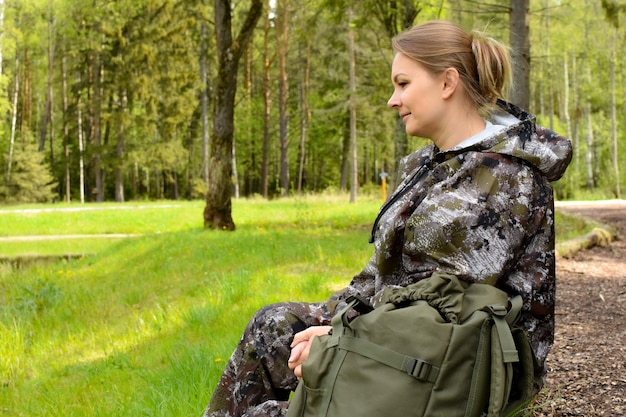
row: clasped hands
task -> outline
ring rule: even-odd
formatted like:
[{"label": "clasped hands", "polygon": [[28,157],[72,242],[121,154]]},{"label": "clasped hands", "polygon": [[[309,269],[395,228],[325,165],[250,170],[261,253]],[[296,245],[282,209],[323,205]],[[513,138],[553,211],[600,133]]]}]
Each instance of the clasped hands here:
[{"label": "clasped hands", "polygon": [[312,341],[317,336],[328,334],[332,327],[330,326],[315,326],[307,328],[307,329],[296,334],[293,341],[290,346],[292,350],[288,362],[289,368],[294,371],[295,376],[300,380],[302,376],[302,363],[308,358]]}]

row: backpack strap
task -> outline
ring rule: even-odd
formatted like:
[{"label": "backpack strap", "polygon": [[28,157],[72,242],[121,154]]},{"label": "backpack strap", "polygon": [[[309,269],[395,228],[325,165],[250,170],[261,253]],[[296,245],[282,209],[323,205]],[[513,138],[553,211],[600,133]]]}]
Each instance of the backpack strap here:
[{"label": "backpack strap", "polygon": [[336,345],[338,349],[352,352],[371,359],[388,366],[403,372],[421,381],[434,383],[439,373],[440,369],[423,360],[405,355],[365,340],[346,335],[338,338]]},{"label": "backpack strap", "polygon": [[518,321],[520,317],[523,304],[523,300],[521,296],[517,295],[510,300],[511,306],[508,313],[506,315],[506,320],[509,326],[513,326]]},{"label": "backpack strap", "polygon": [[366,340],[349,335],[345,330],[349,325],[348,313],[350,309],[354,308],[359,310],[359,305],[365,304],[366,313],[372,310],[362,298],[356,297],[351,297],[347,299],[348,305],[332,318],[332,323],[333,329],[331,338],[328,342],[328,347],[337,347],[342,353],[342,361],[347,352],[352,352],[371,359],[400,371],[403,371],[419,380],[434,383],[439,373],[439,368],[434,366],[423,360],[402,354]]},{"label": "backpack strap", "polygon": [[[343,336],[345,328],[349,323],[348,312],[364,300],[359,297],[351,297],[347,299],[347,305],[338,312],[331,320],[332,330],[328,343],[328,347],[336,346],[341,336]],[[347,355],[347,351],[337,351],[337,356],[328,371],[328,377],[326,378],[322,388],[328,393],[332,393],[334,389],[335,383],[339,372]],[[323,396],[319,409],[319,417],[325,417],[330,407],[332,396],[331,394]]]},{"label": "backpack strap", "polygon": [[[491,305],[486,307],[487,311],[492,315],[496,329],[502,353],[503,359],[505,363],[519,362],[517,350],[510,330],[510,326],[506,318],[512,313],[513,307],[510,312],[504,306],[498,305]],[[521,296],[516,296],[515,299],[519,298],[521,301]],[[513,314],[515,317],[517,314]]]},{"label": "backpack strap", "polygon": [[495,305],[487,306],[486,310],[491,314],[494,322],[494,326],[492,332],[492,355],[501,356],[501,358],[492,360],[492,381],[498,381],[504,379],[505,384],[491,384],[488,409],[488,416],[499,416],[506,405],[511,390],[513,373],[512,366],[513,362],[519,362],[519,356],[517,348],[511,332],[510,326],[518,320],[523,303],[521,296],[517,295],[511,299],[511,306],[508,310],[504,307],[500,305]]}]

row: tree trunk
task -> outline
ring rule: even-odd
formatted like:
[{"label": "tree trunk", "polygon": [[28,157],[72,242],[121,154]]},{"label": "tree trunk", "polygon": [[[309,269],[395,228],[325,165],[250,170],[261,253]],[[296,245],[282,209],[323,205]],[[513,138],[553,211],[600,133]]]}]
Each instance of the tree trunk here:
[{"label": "tree trunk", "polygon": [[[539,102],[538,106],[535,110],[535,114],[542,114],[542,115],[546,113],[545,108],[545,89],[546,91],[545,84],[540,76],[537,85],[538,96]],[[541,60],[539,67],[539,74],[545,74],[544,64],[545,60]]]},{"label": "tree trunk", "polygon": [[206,22],[202,21],[201,26],[200,70],[200,74],[202,86],[201,99],[202,138],[203,159],[202,160],[202,176],[206,186],[209,182],[209,168],[208,164],[209,156],[209,145],[208,122],[208,99],[207,72],[206,43]]},{"label": "tree trunk", "polygon": [[85,204],[85,179],[84,156],[84,146],[83,123],[80,93],[77,97],[77,127],[78,133],[79,155],[79,177],[80,199],[81,204]]},{"label": "tree trunk", "polygon": [[264,79],[263,83],[264,105],[263,132],[262,164],[261,173],[261,193],[264,198],[268,199],[269,177],[269,154],[270,138],[271,94],[271,73],[270,75],[271,62],[269,49],[270,11],[266,1],[267,14],[265,14],[264,25],[264,44],[263,48],[264,54]]},{"label": "tree trunk", "polygon": [[340,176],[340,190],[345,192],[348,188],[349,169],[350,153],[350,116],[348,112],[345,118],[345,126],[343,130],[343,136],[341,157]]},{"label": "tree trunk", "polygon": [[310,42],[308,36],[306,39],[304,72],[301,89],[300,106],[301,111],[300,150],[298,172],[298,183],[297,185],[298,193],[302,193],[304,168],[306,152],[307,131],[310,120],[309,95],[310,67]]},{"label": "tree trunk", "polygon": [[100,52],[96,51],[94,56],[94,60],[92,69],[93,73],[92,102],[91,118],[92,138],[94,147],[93,152],[93,172],[95,180],[96,196],[96,202],[104,202],[104,171],[102,167],[102,141],[101,120],[102,98],[102,81]]},{"label": "tree trunk", "polygon": [[[244,176],[243,180],[244,188],[244,195],[248,195],[252,193],[252,184],[255,183],[254,178],[256,177],[255,160],[255,154],[256,150],[255,141],[253,137],[252,123],[246,123],[246,143],[248,144],[250,151],[249,159],[244,170]],[[245,55],[245,83],[245,102],[246,118],[249,120],[253,120],[254,116],[252,109],[253,104],[252,101],[252,48],[248,44]],[[237,188],[236,193],[236,198],[239,198],[239,191]],[[235,174],[237,174],[236,165],[234,161]],[[235,181],[238,187],[238,180]]]},{"label": "tree trunk", "polygon": [[615,194],[617,199],[621,198],[620,186],[619,163],[619,151],[617,129],[617,117],[616,113],[617,109],[615,86],[615,74],[616,70],[615,66],[616,54],[616,45],[617,29],[613,27],[613,32],[611,42],[610,76],[611,88],[611,130],[613,149],[613,161],[615,180]]},{"label": "tree trunk", "polygon": [[553,80],[553,72],[551,60],[551,39],[549,35],[550,33],[550,6],[549,1],[551,0],[546,0],[545,11],[545,24],[544,33],[547,34],[546,39],[546,55],[547,73],[548,105],[549,129],[554,131],[554,107]]},{"label": "tree trunk", "polygon": [[233,177],[234,195],[236,199],[239,199],[240,194],[239,187],[239,181],[237,169],[236,146],[236,142],[237,141],[233,140],[232,145],[232,163]]},{"label": "tree trunk", "polygon": [[30,63],[28,46],[24,46],[23,73],[22,78],[23,82],[21,106],[21,116],[16,123],[18,123],[17,130],[21,132],[24,132],[23,126],[30,128],[31,124],[31,109],[32,101],[30,89]]},{"label": "tree trunk", "polygon": [[172,173],[172,189],[171,198],[176,201],[178,201],[180,197],[179,194],[178,174],[175,170]]},{"label": "tree trunk", "polygon": [[510,39],[512,66],[512,71],[514,88],[511,89],[510,100],[513,103],[525,109],[529,109],[530,93],[530,53],[529,30],[529,0],[510,0]]},{"label": "tree trunk", "polygon": [[587,121],[587,147],[586,154],[587,176],[587,188],[593,193],[595,184],[593,165],[594,158],[593,157],[593,132],[591,110],[591,105],[588,101],[585,107],[585,113]]},{"label": "tree trunk", "polygon": [[67,82],[67,61],[65,56],[65,52],[63,52],[63,56],[61,60],[62,71],[62,112],[63,134],[63,150],[65,161],[65,172],[64,176],[65,190],[65,202],[71,202],[71,172],[69,140],[69,124]]},{"label": "tree trunk", "polygon": [[349,119],[351,166],[350,202],[355,204],[357,195],[358,181],[357,139],[356,124],[356,61],[355,56],[354,33],[352,27],[352,10],[349,6],[348,13],[348,26],[349,74],[350,91],[349,98]]},{"label": "tree trunk", "polygon": [[277,5],[277,16],[276,25],[277,43],[279,74],[279,110],[280,142],[280,185],[283,196],[289,196],[289,183],[290,179],[289,172],[289,163],[288,112],[287,106],[288,96],[288,76],[286,67],[288,50],[288,0],[278,0]]},{"label": "tree trunk", "polygon": [[53,126],[53,113],[52,109],[53,91],[53,76],[54,68],[55,46],[53,41],[54,33],[54,17],[52,11],[52,0],[49,0],[48,5],[48,20],[47,24],[48,30],[48,64],[47,85],[45,105],[42,117],[39,146],[39,151],[44,151],[46,135],[49,127],[50,129],[49,137],[50,147],[50,163],[53,170],[54,170],[54,149]]},{"label": "tree trunk", "polygon": [[232,186],[232,165],[234,130],[234,111],[238,63],[252,35],[254,29],[263,9],[262,0],[252,0],[243,25],[235,41],[232,36],[231,7],[230,0],[215,0],[215,27],[218,58],[218,69],[213,126],[210,154],[210,181],[206,198],[206,205],[204,211],[204,224],[205,228],[221,230],[234,230],[235,226],[232,216],[231,190]]},{"label": "tree trunk", "polygon": [[[193,182],[194,177],[193,162],[195,159],[195,135],[197,131],[197,116],[195,113],[191,119],[188,128],[187,149],[189,150],[187,156],[187,161],[185,169],[185,175],[187,186],[186,200],[191,200],[195,198]],[[132,186],[133,196],[137,196],[136,178],[138,177],[134,174]],[[136,162],[135,164],[135,173],[136,171]]]},{"label": "tree trunk", "polygon": [[568,59],[567,52],[564,52],[563,67],[564,80],[564,84],[563,113],[566,125],[566,133],[568,138],[572,139],[572,133],[571,120],[569,106],[569,88],[569,72]]},{"label": "tree trunk", "polygon": [[120,91],[120,96],[121,103],[118,109],[118,115],[119,113],[116,140],[116,160],[114,168],[115,182],[115,202],[125,202],[124,189],[124,166],[126,125],[127,121],[126,113],[128,112],[127,105],[128,101],[126,91]]},{"label": "tree trunk", "polygon": [[11,125],[10,142],[8,160],[6,178],[6,182],[9,183],[11,174],[13,154],[14,152],[14,146],[17,127],[17,108],[19,93],[19,60],[17,48],[16,47],[15,70],[15,78],[14,87],[13,104],[11,121]]},{"label": "tree trunk", "polygon": [[580,133],[579,133],[581,129],[579,129],[581,116],[582,112],[581,107],[582,95],[580,83],[578,79],[577,66],[577,60],[575,54],[572,58],[572,86],[575,86],[575,94],[574,115],[572,133],[571,139],[574,152],[573,159],[574,178],[576,179],[575,185],[577,188],[580,175]]}]

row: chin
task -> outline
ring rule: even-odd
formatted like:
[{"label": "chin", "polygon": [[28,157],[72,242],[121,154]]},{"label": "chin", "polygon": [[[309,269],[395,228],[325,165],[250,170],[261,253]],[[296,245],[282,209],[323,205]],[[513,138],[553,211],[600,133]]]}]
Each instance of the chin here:
[{"label": "chin", "polygon": [[418,129],[410,123],[406,124],[405,125],[405,130],[408,135],[413,136],[418,136],[419,130],[420,129]]},{"label": "chin", "polygon": [[416,129],[411,129],[408,127],[406,127],[405,130],[408,135],[415,137],[422,137],[422,135],[420,135],[419,131],[415,130]]}]

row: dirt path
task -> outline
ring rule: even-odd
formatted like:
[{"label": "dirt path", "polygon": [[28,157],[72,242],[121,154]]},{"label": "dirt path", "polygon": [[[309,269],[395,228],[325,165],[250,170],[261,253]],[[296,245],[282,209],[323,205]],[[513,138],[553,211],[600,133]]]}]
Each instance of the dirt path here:
[{"label": "dirt path", "polygon": [[0,243],[5,242],[23,242],[46,241],[57,240],[80,239],[120,239],[141,236],[138,234],[69,234],[67,235],[38,235],[16,236],[0,237]]},{"label": "dirt path", "polygon": [[566,212],[587,217],[617,227],[617,239],[608,247],[597,247],[579,252],[571,259],[559,258],[557,262],[557,293],[555,345],[548,359],[549,372],[547,384],[538,402],[540,407],[535,416],[626,416],[626,201],[609,201],[593,203],[560,203],[556,208]]},{"label": "dirt path", "polygon": [[175,208],[180,207],[180,205],[166,204],[162,204],[160,205],[128,205],[102,206],[98,205],[92,206],[62,207],[49,207],[43,208],[21,209],[0,209],[0,215],[5,214],[12,214],[16,213],[27,214],[32,214],[56,212],[70,212],[93,211],[127,210],[134,210]]}]

